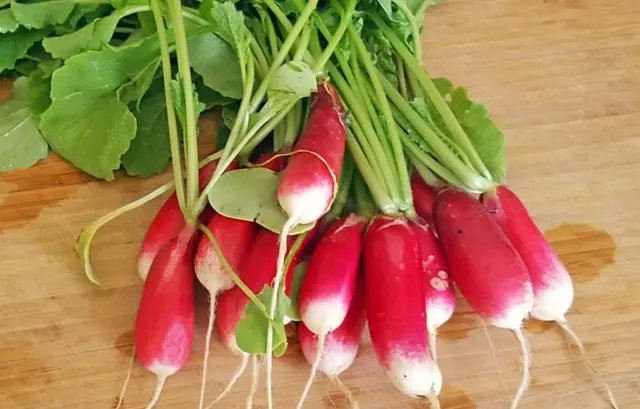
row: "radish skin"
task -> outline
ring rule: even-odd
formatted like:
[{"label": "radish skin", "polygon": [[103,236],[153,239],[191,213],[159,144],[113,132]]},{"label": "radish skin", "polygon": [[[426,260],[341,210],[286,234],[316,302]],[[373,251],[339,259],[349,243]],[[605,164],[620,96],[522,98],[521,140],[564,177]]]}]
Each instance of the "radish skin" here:
[{"label": "radish skin", "polygon": [[[180,208],[175,191],[165,202],[156,215],[150,224],[143,239],[137,256],[138,272],[140,278],[145,281],[152,263],[158,252],[168,241],[175,237],[182,231],[185,226],[185,221],[184,216]],[[200,169],[199,176],[200,189],[202,189],[210,179],[217,165],[217,161],[213,161]],[[208,205],[200,216],[200,222],[206,224],[210,219],[213,214],[213,209]],[[232,163],[229,168],[230,170],[236,167],[236,163]]]},{"label": "radish skin", "polygon": [[442,253],[441,247],[429,225],[421,221],[415,221],[413,225],[420,242],[421,256],[423,275],[425,282],[426,324],[430,339],[429,344],[433,358],[437,361],[437,343],[436,339],[438,328],[448,321],[453,314],[456,302],[452,278]]},{"label": "radish skin", "polygon": [[146,408],[151,409],[158,401],[166,379],[176,373],[186,363],[191,350],[194,328],[194,274],[192,262],[195,244],[196,231],[193,226],[186,226],[180,233],[161,248],[153,262],[144,286],[135,324],[134,345],[138,359],[145,368],[157,376],[157,384],[153,397]]},{"label": "radish skin", "polygon": [[[339,327],[326,334],[323,344],[319,343],[320,337],[307,327],[303,322],[299,324],[298,335],[302,352],[307,361],[311,365],[316,365],[318,370],[330,379],[346,396],[352,409],[358,408],[357,402],[351,393],[338,377],[353,364],[358,352],[360,343],[360,338],[366,322],[366,317],[364,291],[364,280],[359,280],[346,316]],[[298,408],[302,406],[306,393],[302,394]]]},{"label": "radish skin", "polygon": [[431,224],[433,219],[433,207],[437,193],[439,189],[429,186],[422,178],[418,172],[414,170],[411,177],[411,187],[414,200],[414,204],[417,215],[424,219],[427,223]]},{"label": "radish skin", "polygon": [[498,223],[503,231],[522,258],[527,267],[532,281],[534,296],[533,308],[530,315],[534,318],[543,321],[555,321],[577,347],[595,379],[603,385],[613,408],[618,409],[617,404],[608,384],[601,379],[586,353],[583,344],[567,322],[566,315],[571,307],[574,297],[574,291],[571,277],[565,266],[534,222],[526,208],[516,194],[506,186],[502,185],[491,192],[484,194],[481,199],[483,204]]},{"label": "radish skin", "polygon": [[[288,218],[281,231],[280,242],[274,286],[275,290],[269,306],[269,315],[272,320],[276,311],[278,289],[283,275],[285,254],[287,250],[287,237],[292,229],[299,224],[315,223],[328,211],[337,193],[337,178],[341,172],[346,146],[346,128],[344,120],[345,112],[337,90],[332,84],[325,80],[319,82],[317,91],[312,95],[310,112],[301,137],[297,142],[279,183],[277,193],[278,202]],[[267,337],[266,371],[267,405],[269,409],[273,408],[272,383],[271,377],[273,358],[272,354],[273,344],[273,326],[268,324]]]},{"label": "radish skin", "polygon": [[442,383],[441,373],[429,350],[427,329],[425,325],[426,311],[423,274],[419,239],[414,230],[406,219],[377,216],[366,231],[364,241],[364,266],[365,294],[368,326],[374,352],[378,360],[395,387],[405,394],[414,397],[426,397],[436,406]]},{"label": "radish skin", "polygon": [[319,365],[327,335],[341,326],[347,315],[355,292],[362,245],[362,237],[365,225],[365,219],[357,215],[350,215],[331,224],[322,235],[309,261],[304,279],[300,291],[300,309],[301,319],[306,329],[317,335],[317,348],[320,352],[313,363],[306,386],[297,406],[301,408],[312,383]]},{"label": "radish skin", "polygon": [[522,323],[528,318],[533,306],[533,290],[529,273],[523,260],[493,218],[480,202],[465,192],[452,188],[447,188],[438,194],[434,207],[434,220],[437,232],[445,254],[445,258],[458,288],[477,314],[494,326],[512,330],[520,344],[523,368],[522,380],[510,408],[515,408],[528,388],[530,367],[530,354],[528,344],[522,331]]}]

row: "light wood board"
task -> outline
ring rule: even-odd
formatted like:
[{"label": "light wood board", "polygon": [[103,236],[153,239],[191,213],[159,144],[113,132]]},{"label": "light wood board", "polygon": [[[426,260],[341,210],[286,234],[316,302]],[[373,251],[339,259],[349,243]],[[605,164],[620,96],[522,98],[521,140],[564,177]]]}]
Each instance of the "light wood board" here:
[{"label": "light wood board", "polygon": [[[633,0],[448,0],[428,16],[424,44],[425,61],[432,74],[445,75],[458,84],[467,86],[472,97],[486,104],[508,137],[509,184],[518,192],[571,271],[576,283],[576,300],[568,318],[585,343],[589,355],[616,395],[621,409],[640,408],[640,205],[640,2]],[[81,228],[97,217],[136,198],[168,179],[168,174],[146,181],[122,177],[114,183],[97,182],[79,173],[61,159],[50,158],[32,169],[0,175],[0,409],[110,408],[119,391],[129,363],[132,327],[141,288],[133,261],[141,238],[161,200],[109,224],[96,238],[93,262],[104,287],[94,287],[84,278],[73,244]],[[453,320],[442,329],[439,343],[440,363],[446,381],[441,400],[445,409],[506,409],[519,379],[518,343],[509,332],[492,328],[487,330],[496,351],[494,360],[485,331],[467,306],[461,302]],[[601,389],[595,384],[575,351],[554,326],[529,323],[527,332],[533,354],[533,379],[520,408],[599,409],[608,407]],[[363,346],[356,362],[342,378],[366,409],[428,407],[399,394],[381,373],[369,346]],[[187,367],[168,381],[158,409],[197,407],[206,318],[204,296],[200,299],[194,350]],[[277,408],[292,408],[301,390],[309,368],[295,343],[285,357],[277,360],[274,384]],[[217,343],[212,348],[208,397],[214,397],[239,363]],[[125,409],[144,407],[155,384],[154,377],[136,365],[125,400]],[[344,398],[324,379],[318,378],[306,408],[347,408]],[[246,376],[219,408],[242,408],[248,385]],[[254,408],[265,408],[263,383]]]}]

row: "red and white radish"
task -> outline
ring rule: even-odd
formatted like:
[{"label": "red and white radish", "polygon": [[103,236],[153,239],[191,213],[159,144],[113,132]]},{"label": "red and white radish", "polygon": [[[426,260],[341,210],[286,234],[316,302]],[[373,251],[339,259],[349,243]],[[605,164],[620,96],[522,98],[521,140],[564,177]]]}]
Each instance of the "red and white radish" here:
[{"label": "red and white radish", "polygon": [[[195,273],[198,280],[210,294],[208,326],[206,332],[205,349],[200,399],[200,408],[203,407],[209,351],[212,331],[214,322],[216,301],[219,293],[230,289],[235,285],[224,264],[207,235],[202,235],[194,260]],[[216,241],[220,252],[234,272],[238,270],[241,262],[248,252],[256,234],[257,226],[252,222],[229,218],[217,213],[210,220],[207,227]]]},{"label": "red and white radish", "polygon": [[[276,311],[278,289],[282,278],[287,244],[285,239],[296,225],[301,224],[315,223],[328,211],[337,193],[337,178],[341,172],[346,146],[346,128],[344,120],[345,113],[338,91],[327,81],[320,81],[316,92],[312,95],[310,112],[301,137],[297,142],[279,183],[277,193],[278,201],[288,218],[280,235],[280,245],[274,282],[274,291],[269,308],[269,315],[272,320]],[[269,409],[273,407],[271,379],[273,356],[270,351],[266,357],[267,385],[267,404]],[[271,351],[273,347],[273,327],[269,324],[267,334],[267,350]]]},{"label": "red and white radish", "polygon": [[437,406],[437,398],[442,388],[442,378],[441,373],[429,350],[427,329],[425,325],[426,313],[424,286],[425,282],[421,259],[420,241],[409,221],[403,218],[393,218],[386,216],[377,216],[366,231],[364,241],[364,266],[365,294],[368,326],[374,353],[394,386],[407,395],[417,397],[426,397]]},{"label": "red and white radish", "polygon": [[[200,399],[200,408],[203,408],[211,335],[215,318],[216,301],[219,293],[233,288],[235,284],[208,236],[204,235],[200,240],[194,261],[194,265],[197,279],[206,289],[209,293],[210,297],[209,320],[206,332],[205,349]],[[234,272],[238,272],[241,262],[249,251],[257,231],[257,225],[252,222],[226,217],[220,214],[215,214],[211,219],[207,227],[216,240],[219,251]],[[258,166],[268,168],[274,171],[280,171],[284,165],[284,160],[280,158],[273,159],[274,153],[261,155]],[[214,403],[220,400],[230,392],[231,388],[239,378],[246,368],[247,359],[243,359],[241,366],[231,379],[228,386],[216,399]]]},{"label": "red and white radish", "polygon": [[346,317],[354,295],[362,245],[362,237],[365,226],[365,219],[355,214],[334,222],[325,230],[311,255],[300,291],[300,315],[305,327],[317,336],[317,359],[313,362],[308,381],[300,399],[297,408],[301,407],[312,384],[322,356],[327,334],[337,329],[342,324]]},{"label": "red and white radish", "polygon": [[186,362],[191,351],[194,328],[194,284],[193,257],[196,233],[195,226],[186,226],[177,236],[169,240],[158,252],[152,264],[145,282],[136,320],[134,334],[134,346],[138,359],[146,369],[155,374],[157,378],[157,385],[153,397],[146,408],[152,408],[158,401],[166,379],[177,372]]},{"label": "red and white radish", "polygon": [[[216,402],[226,395],[245,370],[250,356],[239,348],[236,341],[236,328],[243,316],[247,305],[250,301],[242,289],[236,286],[222,293],[219,297],[217,306],[215,326],[223,345],[232,353],[242,358],[242,362],[223,393],[217,398]],[[260,229],[241,263],[238,271],[239,277],[252,292],[259,293],[264,287],[272,282],[276,272],[276,261],[278,254],[278,235],[266,229]],[[289,294],[292,282],[294,268],[309,244],[313,239],[314,229],[306,236],[294,257],[286,277],[285,286],[285,293]],[[291,245],[297,238],[290,235],[289,240]],[[254,373],[254,379],[258,373]]]},{"label": "red and white radish", "polygon": [[[337,328],[326,334],[324,341],[320,348],[320,337],[306,326],[304,321],[298,325],[298,335],[302,352],[308,363],[316,366],[318,370],[329,378],[346,396],[352,408],[357,408],[357,402],[348,388],[342,383],[339,376],[353,364],[359,349],[360,340],[366,321],[364,289],[364,282],[361,275],[358,281],[346,315],[341,324]],[[298,408],[302,407],[300,402]]]},{"label": "red and white radish", "polygon": [[494,191],[482,195],[482,201],[489,212],[497,221],[503,231],[522,258],[528,269],[533,287],[534,298],[531,316],[536,319],[543,321],[556,321],[565,332],[576,345],[595,378],[603,383],[613,408],[618,408],[608,384],[600,380],[594,367],[587,355],[582,343],[567,322],[566,316],[573,302],[574,292],[571,277],[565,266],[534,222],[526,208],[516,194],[506,186],[502,185],[497,187]]},{"label": "red and white radish", "polygon": [[[159,250],[170,240],[178,235],[185,226],[185,218],[180,208],[176,193],[174,192],[165,202],[156,215],[150,224],[143,239],[137,257],[138,273],[143,282],[146,278],[152,263]],[[202,167],[199,173],[200,188],[202,189],[210,179],[217,165],[217,161],[214,161]],[[200,216],[200,222],[206,224],[213,214],[213,209],[208,205]],[[233,162],[229,169],[233,168],[237,165]]]},{"label": "red and white radish", "polygon": [[455,295],[452,278],[446,263],[440,246],[430,226],[419,219],[412,224],[420,241],[421,257],[423,272],[425,281],[426,323],[430,339],[429,343],[433,357],[437,361],[436,337],[438,328],[450,319],[455,309]]},{"label": "red and white radish", "polygon": [[414,200],[414,204],[417,215],[419,216],[430,224],[432,223],[433,205],[439,188],[432,187],[425,182],[417,171],[414,170],[411,177],[411,187]]},{"label": "red and white radish", "polygon": [[458,189],[448,188],[440,192],[436,198],[433,215],[438,236],[455,283],[476,313],[496,327],[512,330],[520,343],[523,363],[523,373],[519,388],[512,402],[511,409],[515,408],[526,391],[529,382],[530,354],[527,342],[522,331],[523,322],[528,318],[533,306],[533,290],[531,280],[526,265],[497,223],[480,202],[470,195]]}]

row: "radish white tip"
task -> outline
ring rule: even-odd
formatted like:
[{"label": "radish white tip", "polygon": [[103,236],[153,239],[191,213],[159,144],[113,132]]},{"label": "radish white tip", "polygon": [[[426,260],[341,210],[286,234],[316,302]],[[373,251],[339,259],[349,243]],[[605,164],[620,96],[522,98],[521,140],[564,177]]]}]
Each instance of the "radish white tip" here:
[{"label": "radish white tip", "polygon": [[525,297],[525,300],[516,304],[514,303],[509,303],[509,307],[504,309],[505,313],[499,317],[493,317],[489,320],[492,325],[500,328],[507,329],[520,328],[524,318],[529,316],[533,305],[533,292],[531,284],[527,283],[523,288],[524,293],[531,294],[531,297]]},{"label": "radish white tip", "polygon": [[119,409],[124,401],[124,396],[126,392],[132,373],[135,360],[135,345],[132,351],[129,365],[128,370],[119,395],[117,403],[114,409]]},{"label": "radish white tip", "polygon": [[327,212],[327,204],[331,203],[333,195],[333,187],[325,184],[319,184],[312,187],[307,187],[299,191],[286,194],[279,195],[278,199],[281,206],[290,218],[289,220],[296,219],[296,223],[305,224],[314,223],[322,217]]},{"label": "radish white tip", "polygon": [[258,358],[255,354],[251,356],[252,368],[252,374],[251,383],[246,403],[246,409],[252,409],[253,405],[253,400],[257,390],[259,379],[259,365]]},{"label": "radish white tip", "polygon": [[589,368],[592,375],[597,382],[602,384],[609,398],[609,402],[614,409],[618,409],[618,406],[616,402],[612,392],[607,382],[602,379],[595,368],[592,362],[588,357],[585,349],[583,344],[575,332],[571,328],[565,318],[556,321],[560,327],[561,327],[578,349],[584,361]]},{"label": "radish white tip", "polygon": [[341,380],[338,376],[330,377],[330,381],[343,393],[349,404],[350,409],[359,409],[359,405],[355,397],[351,391]]},{"label": "radish white tip", "polygon": [[327,332],[323,331],[318,335],[317,346],[315,353],[315,357],[313,361],[309,376],[299,400],[296,408],[301,409],[304,403],[313,383],[316,374],[321,361],[324,350]]},{"label": "radish white tip", "polygon": [[425,397],[430,394],[439,394],[442,386],[442,376],[438,365],[430,358],[428,354],[418,357],[411,355],[408,356],[403,353],[398,353],[391,357],[389,366],[386,371],[390,380],[394,385],[398,389],[408,396],[421,397]]},{"label": "radish white tip", "polygon": [[249,354],[243,355],[241,363],[239,367],[231,378],[224,390],[223,390],[213,402],[208,405],[206,409],[210,409],[221,400],[229,394],[235,384],[239,379],[245,371],[249,361]]},{"label": "radish white tip", "polygon": [[159,399],[166,380],[168,376],[166,375],[155,375],[157,376],[157,380],[155,389],[152,398],[146,407],[146,409],[152,409],[157,403]]},{"label": "radish white tip", "polygon": [[511,409],[516,409],[519,402],[526,392],[530,381],[530,373],[531,359],[528,343],[522,330],[519,326],[518,328],[512,330],[519,342],[521,350],[521,355],[523,371],[522,376],[521,382],[514,398],[511,405]]},{"label": "radish white tip", "polygon": [[348,306],[345,306],[341,299],[334,297],[322,300],[317,299],[312,302],[309,302],[305,309],[301,312],[302,320],[309,330],[315,334],[318,335],[324,332],[329,332],[333,331],[339,327],[345,319]]},{"label": "radish white tip", "polygon": [[[554,277],[554,280],[545,285],[543,288],[536,288],[531,316],[542,321],[556,321],[563,318],[572,306],[574,295],[573,286],[567,273],[556,270],[558,272],[552,271],[547,273],[547,277]],[[564,267],[557,267],[559,269]]]}]

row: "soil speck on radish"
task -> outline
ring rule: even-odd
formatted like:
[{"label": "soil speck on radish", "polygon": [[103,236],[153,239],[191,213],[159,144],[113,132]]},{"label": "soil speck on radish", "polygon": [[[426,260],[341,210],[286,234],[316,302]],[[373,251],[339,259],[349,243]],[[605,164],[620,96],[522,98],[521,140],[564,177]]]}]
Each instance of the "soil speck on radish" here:
[{"label": "soil speck on radish", "polygon": [[544,232],[545,237],[566,267],[575,283],[587,283],[596,280],[606,268],[615,264],[616,245],[611,235],[605,231],[598,229],[586,224],[565,224]]}]

